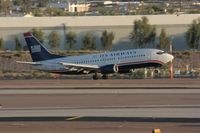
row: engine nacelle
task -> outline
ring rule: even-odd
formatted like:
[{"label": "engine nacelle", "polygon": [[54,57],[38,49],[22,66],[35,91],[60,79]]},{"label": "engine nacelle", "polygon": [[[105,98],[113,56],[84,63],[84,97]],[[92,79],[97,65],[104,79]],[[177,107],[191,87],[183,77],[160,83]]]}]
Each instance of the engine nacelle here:
[{"label": "engine nacelle", "polygon": [[119,72],[121,74],[126,73],[130,73],[132,71],[128,69],[122,70],[119,69],[118,73]]},{"label": "engine nacelle", "polygon": [[109,74],[118,72],[118,66],[113,64],[109,65],[103,66],[100,68],[100,72],[103,74]]},{"label": "engine nacelle", "polygon": [[127,73],[134,72],[134,68],[130,67],[125,67],[123,66],[118,68],[118,73],[123,74],[123,73]]}]

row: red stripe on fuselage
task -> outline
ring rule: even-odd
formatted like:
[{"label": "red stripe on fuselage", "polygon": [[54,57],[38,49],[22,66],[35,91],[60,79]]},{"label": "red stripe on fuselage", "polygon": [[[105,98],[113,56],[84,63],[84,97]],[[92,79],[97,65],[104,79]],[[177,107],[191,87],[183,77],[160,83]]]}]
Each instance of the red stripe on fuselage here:
[{"label": "red stripe on fuselage", "polygon": [[[125,63],[117,64],[118,66],[129,65],[137,64],[144,63],[158,63],[162,65],[166,63],[163,62],[158,60],[148,60],[144,61],[134,62],[129,62]],[[63,72],[67,72],[68,71],[58,70],[44,70],[47,71],[55,73]]]},{"label": "red stripe on fuselage", "polygon": [[137,64],[144,63],[158,63],[162,65],[166,63],[163,62],[158,60],[147,60],[145,61],[131,62],[129,62],[117,64],[118,66],[123,65]]}]

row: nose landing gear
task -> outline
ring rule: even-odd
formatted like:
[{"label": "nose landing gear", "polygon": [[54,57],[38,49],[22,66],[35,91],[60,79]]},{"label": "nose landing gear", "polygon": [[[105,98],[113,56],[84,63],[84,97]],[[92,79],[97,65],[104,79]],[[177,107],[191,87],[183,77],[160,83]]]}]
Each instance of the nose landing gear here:
[{"label": "nose landing gear", "polygon": [[157,70],[156,68],[154,71],[155,74],[158,74],[159,72],[158,68]]}]

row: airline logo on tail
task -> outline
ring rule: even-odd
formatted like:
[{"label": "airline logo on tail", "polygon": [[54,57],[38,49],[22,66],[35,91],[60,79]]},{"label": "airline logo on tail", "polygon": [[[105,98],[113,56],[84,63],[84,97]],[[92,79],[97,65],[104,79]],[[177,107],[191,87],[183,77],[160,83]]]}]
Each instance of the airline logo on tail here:
[{"label": "airline logo on tail", "polygon": [[34,45],[32,46],[31,47],[31,53],[34,53],[41,52],[41,48],[40,45]]},{"label": "airline logo on tail", "polygon": [[28,44],[29,42],[30,48],[30,52],[33,53],[41,52],[41,47],[36,40],[37,39],[33,37],[35,36],[31,35],[33,34],[29,32],[25,33],[24,32],[24,36],[27,42]]}]

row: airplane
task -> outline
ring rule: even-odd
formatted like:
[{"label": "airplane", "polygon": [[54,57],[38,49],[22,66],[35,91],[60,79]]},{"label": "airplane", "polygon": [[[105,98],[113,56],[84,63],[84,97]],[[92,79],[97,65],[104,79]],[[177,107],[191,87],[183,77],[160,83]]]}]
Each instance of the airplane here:
[{"label": "airplane", "polygon": [[82,74],[94,74],[92,79],[96,80],[100,78],[104,79],[108,79],[108,74],[117,73],[128,73],[138,68],[143,68],[152,67],[156,68],[156,69],[173,60],[173,55],[158,49],[145,49],[147,48],[139,49],[135,49],[116,51],[102,53],[96,54],[88,54],[76,56],[63,56],[54,54],[48,51],[48,50],[31,32],[27,32],[23,34],[32,58],[32,62],[16,61],[19,63],[31,65],[33,69],[54,73],[75,75]]}]

